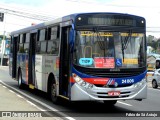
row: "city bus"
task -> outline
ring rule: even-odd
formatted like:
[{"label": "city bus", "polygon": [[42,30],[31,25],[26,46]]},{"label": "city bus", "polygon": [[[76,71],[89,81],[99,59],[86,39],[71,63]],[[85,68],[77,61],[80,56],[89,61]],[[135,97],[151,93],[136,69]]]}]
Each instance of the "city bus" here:
[{"label": "city bus", "polygon": [[11,51],[9,59],[9,72],[12,77],[13,78],[18,81],[19,88],[26,86],[32,89],[37,89],[46,92],[50,96],[53,103],[57,103],[60,97],[72,101],[101,101],[105,104],[114,105],[119,100],[139,100],[146,99],[147,95],[146,74],[147,70],[146,61],[146,23],[145,18],[139,16],[120,13],[109,13],[99,12],[97,13],[85,13],[73,14],[57,19],[32,26],[19,30],[11,32]]}]

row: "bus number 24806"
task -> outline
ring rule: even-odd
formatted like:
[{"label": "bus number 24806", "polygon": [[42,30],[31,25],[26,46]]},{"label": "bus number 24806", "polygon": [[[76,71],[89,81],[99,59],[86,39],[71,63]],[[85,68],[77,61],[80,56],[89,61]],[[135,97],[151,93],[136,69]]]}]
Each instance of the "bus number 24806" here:
[{"label": "bus number 24806", "polygon": [[122,79],[122,84],[129,83],[134,83],[134,79]]}]

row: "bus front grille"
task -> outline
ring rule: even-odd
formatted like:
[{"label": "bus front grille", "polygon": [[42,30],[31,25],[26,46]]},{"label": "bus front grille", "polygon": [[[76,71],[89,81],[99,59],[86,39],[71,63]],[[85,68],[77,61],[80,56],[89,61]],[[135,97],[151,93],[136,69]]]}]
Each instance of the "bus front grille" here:
[{"label": "bus front grille", "polygon": [[96,94],[98,98],[123,98],[128,97],[132,94],[129,90],[128,92],[121,92],[120,96],[109,96],[107,92],[103,93],[105,92],[97,92],[97,94]]}]

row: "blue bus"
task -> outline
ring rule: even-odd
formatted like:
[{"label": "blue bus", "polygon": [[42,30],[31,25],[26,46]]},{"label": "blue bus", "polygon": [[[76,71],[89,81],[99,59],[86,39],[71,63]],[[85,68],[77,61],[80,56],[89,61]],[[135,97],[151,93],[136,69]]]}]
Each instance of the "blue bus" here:
[{"label": "blue bus", "polygon": [[11,34],[11,51],[9,60],[10,64],[9,65],[10,75],[18,81],[19,88],[23,88],[25,84],[32,89],[38,89],[49,94],[53,103],[57,103],[60,97],[72,101],[102,101],[106,104],[114,105],[119,100],[127,100],[132,99],[141,101],[147,97],[146,72],[147,72],[146,59],[146,23],[145,18],[139,16],[120,13],[100,13],[86,13],[72,14],[64,17],[25,28],[20,30],[14,31]]}]

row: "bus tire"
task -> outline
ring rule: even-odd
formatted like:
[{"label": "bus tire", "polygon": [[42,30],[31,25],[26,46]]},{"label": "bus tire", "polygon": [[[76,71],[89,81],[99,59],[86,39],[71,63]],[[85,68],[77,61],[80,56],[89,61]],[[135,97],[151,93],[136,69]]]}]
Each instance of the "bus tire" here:
[{"label": "bus tire", "polygon": [[53,81],[50,86],[50,95],[51,99],[54,104],[58,104],[58,99],[57,92],[56,83]]},{"label": "bus tire", "polygon": [[153,80],[152,82],[152,86],[153,88],[157,88],[158,86],[156,80]]},{"label": "bus tire", "polygon": [[114,105],[117,103],[117,100],[107,100],[105,101],[106,100],[103,101],[105,105],[109,106],[113,106]]},{"label": "bus tire", "polygon": [[22,82],[22,75],[20,71],[19,70],[18,77],[18,86],[21,90],[22,89],[24,88],[24,84]]}]

